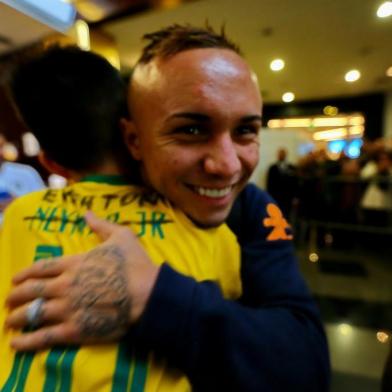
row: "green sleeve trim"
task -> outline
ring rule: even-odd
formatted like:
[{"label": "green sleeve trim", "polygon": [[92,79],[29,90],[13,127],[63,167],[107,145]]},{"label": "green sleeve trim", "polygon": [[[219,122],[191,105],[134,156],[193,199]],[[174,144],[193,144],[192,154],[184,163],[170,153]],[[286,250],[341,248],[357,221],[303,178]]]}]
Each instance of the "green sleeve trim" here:
[{"label": "green sleeve trim", "polygon": [[121,175],[110,175],[96,174],[94,175],[88,175],[82,178],[79,182],[89,182],[104,183],[112,185],[128,185],[131,183],[130,182],[125,176]]}]

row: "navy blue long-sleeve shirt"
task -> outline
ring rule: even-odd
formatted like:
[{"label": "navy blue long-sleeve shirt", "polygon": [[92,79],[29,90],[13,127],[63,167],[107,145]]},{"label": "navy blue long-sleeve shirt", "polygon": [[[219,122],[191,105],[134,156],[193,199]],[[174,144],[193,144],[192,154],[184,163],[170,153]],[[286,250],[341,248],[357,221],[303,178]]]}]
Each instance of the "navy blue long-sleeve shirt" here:
[{"label": "navy blue long-sleeve shirt", "polygon": [[137,340],[145,348],[152,349],[166,358],[170,364],[182,370],[189,378],[195,391],[284,391],[319,392],[328,391],[330,372],[327,344],[318,312],[298,269],[290,234],[290,228],[285,226],[284,218],[280,216],[273,200],[256,186],[249,184],[238,198],[228,221],[229,226],[237,236],[242,249],[241,272],[243,295],[239,301],[225,300],[217,286],[211,282],[198,282],[175,271],[167,265],[163,265],[148,304],[137,328]]}]

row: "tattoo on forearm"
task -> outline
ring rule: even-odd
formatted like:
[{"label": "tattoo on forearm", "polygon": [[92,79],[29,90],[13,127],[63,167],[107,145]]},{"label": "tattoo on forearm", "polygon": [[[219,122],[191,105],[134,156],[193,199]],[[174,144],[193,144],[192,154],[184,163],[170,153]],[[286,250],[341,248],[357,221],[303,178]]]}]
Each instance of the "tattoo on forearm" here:
[{"label": "tattoo on forearm", "polygon": [[78,275],[72,283],[73,290],[71,299],[73,308],[78,314],[77,322],[80,328],[82,336],[91,338],[98,337],[112,337],[121,336],[127,328],[131,304],[128,294],[125,263],[126,259],[121,251],[117,246],[111,245],[103,247],[97,248],[88,253],[79,271]]}]

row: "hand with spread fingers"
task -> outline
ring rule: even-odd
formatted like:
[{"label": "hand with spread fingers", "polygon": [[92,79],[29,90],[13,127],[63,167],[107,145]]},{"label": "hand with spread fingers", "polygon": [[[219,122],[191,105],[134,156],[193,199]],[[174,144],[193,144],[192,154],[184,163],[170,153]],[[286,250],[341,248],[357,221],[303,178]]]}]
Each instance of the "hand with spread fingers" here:
[{"label": "hand with spread fingers", "polygon": [[[131,325],[139,318],[143,311],[158,274],[159,268],[152,264],[133,233],[127,229],[99,219],[89,213],[85,217],[92,229],[106,240],[102,245],[85,254],[57,258],[50,260],[42,260],[15,276],[13,280],[14,286],[7,299],[6,303],[10,310],[6,323],[6,328],[17,329],[40,327],[16,337],[12,340],[12,346],[17,350],[36,350],[63,343],[91,343],[99,340],[100,342],[117,340],[125,334]],[[132,254],[132,260],[127,259],[126,254]]]}]

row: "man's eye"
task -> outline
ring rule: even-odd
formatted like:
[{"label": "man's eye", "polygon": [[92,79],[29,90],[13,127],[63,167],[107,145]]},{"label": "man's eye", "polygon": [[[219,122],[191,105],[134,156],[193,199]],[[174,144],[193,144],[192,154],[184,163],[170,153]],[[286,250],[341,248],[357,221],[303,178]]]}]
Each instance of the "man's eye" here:
[{"label": "man's eye", "polygon": [[190,125],[188,126],[184,126],[177,129],[177,133],[183,134],[186,135],[199,135],[203,133],[201,127],[194,125]]},{"label": "man's eye", "polygon": [[239,126],[236,130],[237,135],[247,135],[251,136],[256,135],[259,133],[260,127],[255,125],[242,125],[244,126]]}]

